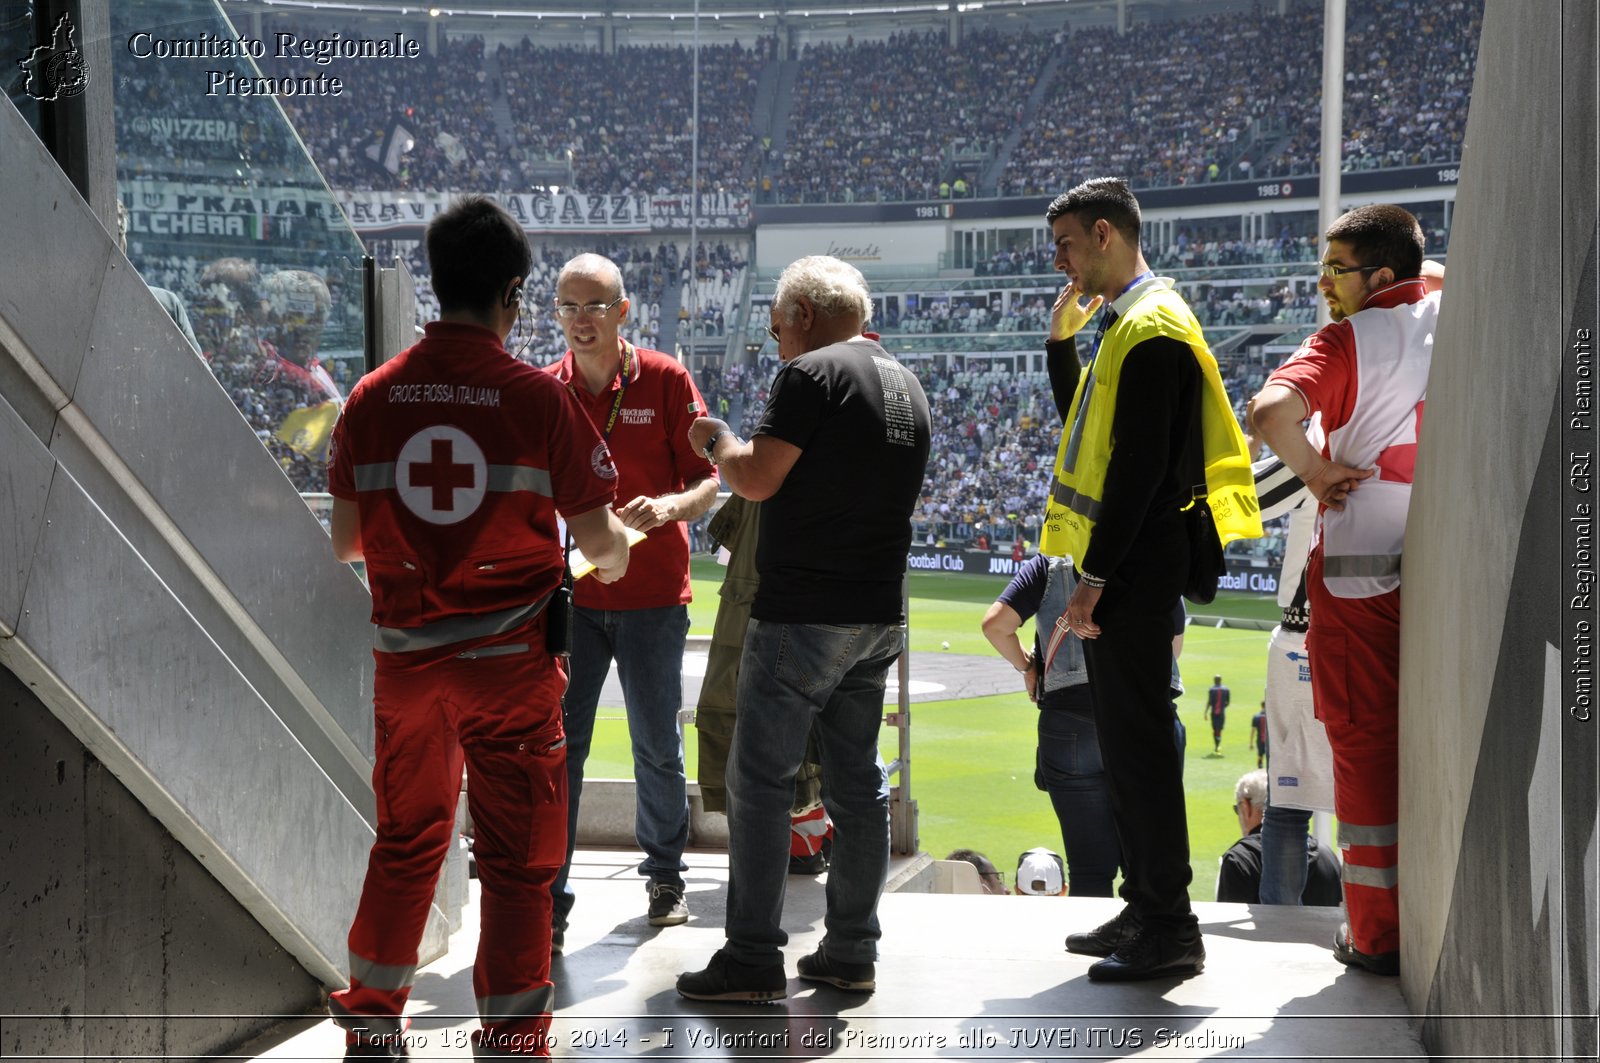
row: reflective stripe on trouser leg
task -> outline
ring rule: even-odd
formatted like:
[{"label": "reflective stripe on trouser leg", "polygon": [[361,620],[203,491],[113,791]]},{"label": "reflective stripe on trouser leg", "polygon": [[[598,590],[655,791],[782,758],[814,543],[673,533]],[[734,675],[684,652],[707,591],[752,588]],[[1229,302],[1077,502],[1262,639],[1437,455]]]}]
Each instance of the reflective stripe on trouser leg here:
[{"label": "reflective stripe on trouser leg", "polygon": [[479,997],[477,1004],[482,1030],[473,1040],[474,1058],[494,1058],[510,1056],[549,1056],[552,1045],[549,1033],[550,1012],[554,1003],[554,985],[546,980],[543,984],[518,994],[489,998]]},{"label": "reflective stripe on trouser leg", "polygon": [[1345,901],[1353,946],[1368,955],[1395,952],[1401,947],[1398,905],[1398,688],[1400,591],[1363,599],[1339,599],[1328,593],[1323,583],[1320,549],[1307,566],[1312,618],[1307,640],[1316,715],[1324,724],[1333,757],[1336,813],[1340,821],[1340,844],[1344,863]]},{"label": "reflective stripe on trouser leg", "polygon": [[[330,1010],[348,1032],[363,1024],[375,1027],[378,1016],[397,1023],[409,996],[421,939],[442,863],[452,842],[463,760],[462,750],[448,722],[449,670],[443,667],[413,669],[399,675],[385,654],[375,654],[374,697],[376,762],[372,773],[379,821],[360,901],[348,938],[352,985],[331,995]],[[346,1043],[356,1043],[353,1031]]]},{"label": "reflective stripe on trouser leg", "polygon": [[470,679],[462,682],[461,732],[469,776],[468,803],[476,830],[475,852],[481,889],[479,946],[472,980],[483,1028],[474,1037],[475,1055],[547,1056],[553,987],[550,981],[552,908],[551,887],[567,853],[567,740],[561,724],[560,694],[566,682],[545,656],[532,654],[519,657],[482,658],[470,664]]}]

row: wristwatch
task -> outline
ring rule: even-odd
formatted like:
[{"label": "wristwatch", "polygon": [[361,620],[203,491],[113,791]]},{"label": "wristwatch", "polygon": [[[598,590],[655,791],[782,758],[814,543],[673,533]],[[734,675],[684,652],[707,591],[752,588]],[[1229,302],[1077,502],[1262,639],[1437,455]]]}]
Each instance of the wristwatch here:
[{"label": "wristwatch", "polygon": [[713,465],[717,464],[717,460],[714,454],[715,446],[721,438],[733,434],[727,429],[719,429],[710,437],[703,448],[702,452],[705,458]]}]

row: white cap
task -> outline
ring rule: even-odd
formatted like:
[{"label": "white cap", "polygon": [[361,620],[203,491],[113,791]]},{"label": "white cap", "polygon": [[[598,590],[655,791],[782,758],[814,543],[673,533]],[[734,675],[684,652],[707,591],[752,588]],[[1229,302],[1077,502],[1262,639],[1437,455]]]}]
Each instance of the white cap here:
[{"label": "white cap", "polygon": [[1063,887],[1063,863],[1061,857],[1048,848],[1039,847],[1027,851],[1020,857],[1015,879],[1017,889],[1020,893],[1032,895],[1059,895]]}]

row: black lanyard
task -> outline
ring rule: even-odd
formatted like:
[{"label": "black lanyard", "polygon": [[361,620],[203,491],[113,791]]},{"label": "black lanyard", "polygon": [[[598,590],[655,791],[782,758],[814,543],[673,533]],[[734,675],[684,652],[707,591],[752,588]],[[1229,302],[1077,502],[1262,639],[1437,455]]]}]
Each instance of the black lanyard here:
[{"label": "black lanyard", "polygon": [[[623,339],[623,356],[620,383],[609,415],[602,431],[603,438],[608,442],[619,415],[629,383],[634,370],[634,346]],[[569,379],[566,386],[575,397],[579,397],[574,382],[578,371],[577,357],[574,352],[574,368],[573,379]]]}]

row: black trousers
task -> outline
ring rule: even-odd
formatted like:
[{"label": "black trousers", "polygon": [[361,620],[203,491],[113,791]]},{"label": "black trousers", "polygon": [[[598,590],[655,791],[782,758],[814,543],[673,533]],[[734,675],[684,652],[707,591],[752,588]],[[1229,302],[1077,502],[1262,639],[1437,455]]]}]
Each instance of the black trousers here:
[{"label": "black trousers", "polygon": [[[1173,712],[1170,696],[1173,617],[1187,562],[1185,553],[1166,549],[1147,557],[1146,567],[1125,563],[1109,583],[1094,612],[1101,636],[1084,641],[1092,699],[1113,816],[1123,853],[1124,880],[1120,893],[1146,926],[1159,933],[1185,939],[1198,931],[1187,892],[1192,878],[1181,757],[1173,739]],[[1137,584],[1120,577],[1133,567]]]}]

